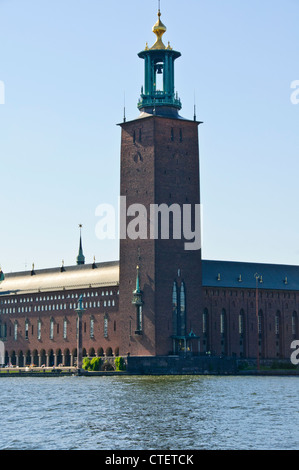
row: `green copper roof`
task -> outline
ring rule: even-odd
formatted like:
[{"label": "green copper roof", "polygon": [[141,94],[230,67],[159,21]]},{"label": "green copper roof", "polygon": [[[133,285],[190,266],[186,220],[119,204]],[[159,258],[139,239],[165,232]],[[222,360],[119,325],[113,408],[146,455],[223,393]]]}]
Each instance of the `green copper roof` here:
[{"label": "green copper roof", "polygon": [[85,258],[83,254],[82,243],[81,232],[82,226],[81,224],[79,225],[80,231],[80,235],[79,250],[77,258],[77,265],[81,265],[85,264]]},{"label": "green copper roof", "polygon": [[173,50],[168,43],[167,48],[162,41],[162,35],[165,33],[166,29],[160,19],[161,14],[159,10],[157,23],[154,25],[153,30],[157,37],[156,43],[150,48],[146,44],[146,48],[137,55],[144,60],[144,85],[141,90],[141,95],[138,103],[138,107],[141,112],[147,112],[151,114],[163,115],[167,114],[166,111],[170,114],[178,113],[182,106],[181,102],[175,89],[175,81],[174,66],[175,60],[181,56],[181,53]]}]

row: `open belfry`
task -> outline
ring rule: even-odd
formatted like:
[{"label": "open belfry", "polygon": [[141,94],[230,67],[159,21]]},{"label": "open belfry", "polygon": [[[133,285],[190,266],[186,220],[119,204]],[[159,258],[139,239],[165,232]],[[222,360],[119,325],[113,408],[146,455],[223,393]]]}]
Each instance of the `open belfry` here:
[{"label": "open belfry", "polygon": [[166,32],[159,8],[157,21],[153,27],[155,41],[152,46],[147,45],[138,55],[144,62],[144,80],[138,105],[139,115],[133,120],[120,123],[121,132],[120,231],[120,261],[85,263],[83,238],[80,225],[79,252],[74,266],[65,266],[63,261],[58,268],[38,269],[33,265],[31,270],[6,274],[9,269],[0,270],[0,339],[3,365],[22,366],[74,366],[81,358],[99,356],[109,358],[121,356],[142,365],[134,370],[143,370],[144,360],[163,358],[166,370],[176,357],[185,362],[192,358],[219,358],[265,360],[290,359],[292,341],[298,338],[299,284],[299,266],[207,260],[202,259],[200,207],[199,124],[195,115],[190,120],[180,116],[182,105],[175,87],[175,65],[182,55],[163,40]]}]

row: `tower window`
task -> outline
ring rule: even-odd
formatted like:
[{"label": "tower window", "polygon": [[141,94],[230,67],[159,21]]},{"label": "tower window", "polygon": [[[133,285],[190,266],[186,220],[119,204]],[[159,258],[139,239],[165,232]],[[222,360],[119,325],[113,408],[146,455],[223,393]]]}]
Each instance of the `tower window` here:
[{"label": "tower window", "polygon": [[174,141],[174,128],[171,128],[171,141]]},{"label": "tower window", "polygon": [[143,130],[139,129],[139,142],[143,141],[142,140],[142,131]]},{"label": "tower window", "polygon": [[183,140],[182,128],[181,130],[180,128],[180,142],[184,141]]},{"label": "tower window", "polygon": [[136,141],[136,133],[134,129],[133,136],[133,143],[137,142]]}]

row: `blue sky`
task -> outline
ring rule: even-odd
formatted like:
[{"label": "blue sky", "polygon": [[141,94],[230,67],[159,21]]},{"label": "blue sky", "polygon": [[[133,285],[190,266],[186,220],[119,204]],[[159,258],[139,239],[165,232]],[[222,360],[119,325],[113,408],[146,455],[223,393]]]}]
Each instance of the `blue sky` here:
[{"label": "blue sky", "polygon": [[[33,262],[37,268],[60,266],[62,258],[66,265],[75,264],[78,248],[78,224],[83,223],[83,240],[86,262],[118,259],[118,241],[99,241],[94,230],[99,219],[95,215],[96,206],[103,203],[117,204],[119,191],[120,129],[117,125],[122,119],[125,92],[127,120],[138,116],[137,104],[143,79],[143,61],[136,56],[148,41],[151,46],[155,39],[151,29],[156,20],[157,0],[133,0],[108,2],[96,0],[0,0],[0,81],[5,84],[5,104],[0,105],[0,163],[1,197],[0,264],[5,272],[30,269]],[[205,122],[200,128],[201,199],[203,206],[203,258],[211,259],[289,264],[299,264],[299,219],[298,212],[299,190],[299,106],[291,103],[291,83],[299,78],[299,35],[298,30],[299,2],[295,0],[185,0],[161,0],[162,21],[168,27],[164,39],[183,54],[176,62],[176,87],[183,104],[181,115],[192,120],[195,93],[198,119]]]}]

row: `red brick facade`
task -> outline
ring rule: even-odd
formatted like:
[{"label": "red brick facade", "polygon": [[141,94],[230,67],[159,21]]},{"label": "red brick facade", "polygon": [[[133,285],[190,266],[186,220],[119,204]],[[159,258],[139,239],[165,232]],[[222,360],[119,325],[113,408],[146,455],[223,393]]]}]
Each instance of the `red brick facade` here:
[{"label": "red brick facade", "polygon": [[120,328],[118,312],[118,287],[111,286],[103,288],[89,288],[64,292],[59,291],[30,294],[13,295],[1,297],[1,315],[0,319],[1,337],[5,344],[6,356],[6,363],[10,362],[16,365],[28,365],[33,363],[37,365],[57,365],[61,363],[72,366],[77,355],[77,314],[76,310],[79,297],[83,294],[83,305],[85,310],[82,317],[83,351],[85,356],[106,355],[118,354],[119,342],[116,338]]},{"label": "red brick facade", "polygon": [[[194,206],[199,203],[199,163],[198,140],[198,123],[189,121],[153,116],[122,124],[121,167],[121,195],[126,197],[127,207],[133,204],[142,204],[147,210],[148,229],[146,239],[133,240],[128,237],[120,242],[120,314],[124,336],[124,342],[121,349],[123,353],[128,351],[134,355],[164,355],[173,352],[172,292],[174,281],[180,286],[181,282],[185,282],[187,303],[186,308],[186,333],[193,331],[196,335],[199,330],[199,315],[201,308],[201,251],[186,251],[184,247],[185,239],[172,239],[172,224],[170,224],[170,239],[150,239],[150,229],[149,224],[150,205],[166,204],[169,208],[174,203],[179,205],[183,214],[183,204]],[[135,282],[137,264],[140,268],[141,288],[143,295],[143,326],[141,334],[136,334],[136,308],[132,303],[132,294]],[[126,226],[133,218],[127,217]]]},{"label": "red brick facade", "polygon": [[299,299],[299,292],[291,291],[266,290],[258,289],[258,308],[256,308],[256,293],[255,289],[229,288],[224,289],[213,287],[203,289],[204,297],[204,309],[202,314],[205,319],[206,326],[202,328],[202,352],[210,351],[214,355],[223,355],[250,358],[256,358],[258,350],[261,358],[275,359],[280,358],[289,359],[292,351],[291,344],[294,340],[299,338],[298,323]]},{"label": "red brick facade", "polygon": [[[127,345],[128,352],[135,353],[132,347],[134,332],[123,329],[124,317],[118,307],[118,287],[113,287],[69,291],[63,294],[59,291],[48,293],[12,295],[1,296],[1,311],[0,322],[1,340],[5,343],[6,363],[17,365],[48,365],[73,365],[77,352],[77,341],[76,328],[77,314],[75,310],[79,296],[84,294],[83,335],[83,346],[84,356],[125,354],[120,348]],[[246,358],[256,358],[258,350],[261,358],[270,359],[289,359],[291,354],[290,343],[299,337],[298,330],[299,292],[258,289],[258,304],[259,320],[256,314],[256,293],[254,289],[218,288],[214,286],[198,289],[203,295],[203,308],[197,311],[198,327],[201,354],[221,355]],[[172,354],[172,344],[169,340],[170,332],[167,319],[165,323],[166,339],[163,344],[170,350],[161,354]],[[150,330],[145,316],[144,335]],[[133,307],[129,317],[132,323],[135,319]],[[163,325],[163,320],[157,320],[157,328]],[[138,337],[135,341],[143,345]],[[172,297],[168,288],[168,297]]]}]

